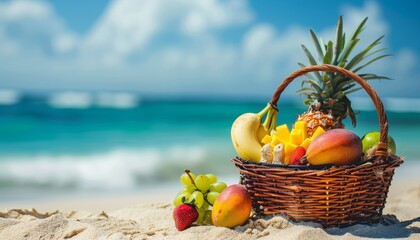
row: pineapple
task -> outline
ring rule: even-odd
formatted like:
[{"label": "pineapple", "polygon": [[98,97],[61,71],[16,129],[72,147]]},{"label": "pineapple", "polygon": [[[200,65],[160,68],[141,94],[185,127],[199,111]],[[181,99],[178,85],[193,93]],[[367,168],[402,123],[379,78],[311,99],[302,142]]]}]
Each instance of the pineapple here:
[{"label": "pineapple", "polygon": [[[303,81],[302,86],[298,93],[305,95],[307,97],[304,103],[309,106],[308,111],[299,116],[297,121],[306,121],[308,137],[312,135],[319,126],[326,130],[337,128],[344,128],[342,121],[348,116],[350,117],[354,128],[356,125],[356,115],[352,108],[351,103],[347,95],[363,88],[357,86],[354,80],[339,73],[314,72],[305,75],[308,79]],[[385,48],[373,49],[382,42],[381,41],[384,36],[380,37],[351,59],[349,57],[359,40],[358,36],[363,31],[367,18],[362,21],[351,36],[348,39],[343,31],[343,23],[341,15],[338,20],[336,31],[336,42],[329,41],[326,45],[315,34],[311,29],[310,32],[312,38],[317,52],[319,62],[317,62],[313,56],[303,44],[302,46],[303,50],[307,56],[311,65],[316,65],[320,63],[330,64],[342,67],[356,73],[370,64],[380,59],[390,56],[389,54],[377,54],[385,50]],[[390,79],[383,76],[379,76],[371,73],[359,74],[359,76],[367,80],[371,80]],[[305,67],[305,64],[299,63],[300,67]],[[364,61],[371,56],[371,59]]]}]

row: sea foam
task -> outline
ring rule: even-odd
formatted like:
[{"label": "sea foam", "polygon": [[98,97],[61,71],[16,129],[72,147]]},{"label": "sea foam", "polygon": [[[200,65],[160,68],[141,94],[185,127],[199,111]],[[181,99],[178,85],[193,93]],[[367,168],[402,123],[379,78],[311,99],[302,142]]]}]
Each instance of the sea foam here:
[{"label": "sea foam", "polygon": [[96,102],[95,102],[98,107],[102,107],[119,108],[124,109],[137,107],[139,101],[138,97],[134,94],[127,93],[121,92],[114,93],[108,92],[101,92],[103,93],[98,93],[96,97]]},{"label": "sea foam", "polygon": [[0,89],[0,105],[12,105],[17,103],[20,101],[20,97],[21,97],[18,91],[9,89]]},{"label": "sea foam", "polygon": [[140,101],[139,97],[135,94],[130,93],[126,92],[102,92],[96,93],[77,91],[65,91],[63,92],[58,92],[51,94],[48,100],[49,105],[55,108],[65,108],[84,109],[92,107],[113,108],[124,109],[133,108],[137,107]]},{"label": "sea foam", "polygon": [[12,156],[3,158],[0,162],[0,169],[2,169],[2,173],[0,177],[0,184],[1,188],[45,188],[58,189],[69,188],[85,190],[93,189],[100,190],[121,190],[125,189],[129,190],[141,186],[149,186],[152,184],[177,179],[184,168],[188,166],[193,167],[202,164],[208,164],[205,157],[209,151],[202,146],[173,146],[162,150],[157,148],[138,149],[116,149],[108,152],[85,155],[38,155]]},{"label": "sea foam", "polygon": [[413,112],[420,113],[420,98],[385,98],[384,100],[385,108],[391,111],[398,112]]},{"label": "sea foam", "polygon": [[[420,98],[404,98],[389,97],[381,99],[384,105],[386,111],[395,112],[413,112],[420,113]],[[354,97],[350,100],[352,100],[352,107],[358,110],[369,111],[376,111],[375,107],[371,99],[367,97]]]},{"label": "sea foam", "polygon": [[93,99],[91,94],[86,92],[66,91],[65,92],[53,93],[48,100],[49,105],[55,108],[72,108],[81,109],[88,108],[92,106],[92,101]]}]

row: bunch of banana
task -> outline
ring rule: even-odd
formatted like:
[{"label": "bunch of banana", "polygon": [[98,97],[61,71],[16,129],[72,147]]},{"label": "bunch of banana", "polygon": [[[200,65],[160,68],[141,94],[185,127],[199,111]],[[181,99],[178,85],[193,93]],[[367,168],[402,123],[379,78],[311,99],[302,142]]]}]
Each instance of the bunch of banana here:
[{"label": "bunch of banana", "polygon": [[[261,151],[262,145],[261,141],[264,136],[269,134],[276,126],[278,110],[269,103],[263,110],[258,113],[245,113],[239,116],[234,122],[231,129],[231,134],[232,142],[237,153],[240,158],[251,161],[258,162],[261,160]],[[264,122],[261,122],[265,114],[266,116]]]}]

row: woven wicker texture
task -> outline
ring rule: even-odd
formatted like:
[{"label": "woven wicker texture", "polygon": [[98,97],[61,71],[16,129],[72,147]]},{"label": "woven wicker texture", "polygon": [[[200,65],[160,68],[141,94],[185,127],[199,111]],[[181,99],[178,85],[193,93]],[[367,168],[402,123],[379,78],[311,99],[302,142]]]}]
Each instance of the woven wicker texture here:
[{"label": "woven wicker texture", "polygon": [[340,227],[363,223],[374,223],[380,220],[395,168],[402,164],[402,159],[396,156],[389,156],[387,139],[388,129],[388,123],[382,102],[372,87],[363,79],[356,74],[343,68],[331,65],[323,64],[299,69],[284,79],[273,95],[270,104],[276,106],[282,92],[296,78],[313,71],[339,72],[352,78],[364,88],[374,103],[378,114],[380,129],[380,142],[375,156],[367,162],[357,166],[326,167],[322,168],[316,167],[296,167],[284,165],[276,165],[251,162],[236,158],[232,160],[240,173],[242,182],[248,190],[253,201],[253,208],[257,215],[269,215],[282,213],[297,221],[312,221],[320,223],[325,227]]}]

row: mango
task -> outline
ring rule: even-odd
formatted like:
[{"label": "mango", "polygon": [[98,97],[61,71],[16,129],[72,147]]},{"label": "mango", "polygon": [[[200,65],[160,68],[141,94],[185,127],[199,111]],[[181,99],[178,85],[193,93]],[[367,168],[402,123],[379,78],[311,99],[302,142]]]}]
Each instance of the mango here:
[{"label": "mango", "polygon": [[325,130],[323,128],[319,126],[318,128],[317,126],[317,128],[313,134],[311,138],[314,139],[320,135],[321,134],[325,132]]},{"label": "mango", "polygon": [[298,146],[298,145],[288,142],[283,143],[285,144],[284,149],[284,156],[286,157],[282,158],[285,160],[283,160],[284,164],[289,164],[290,155],[293,153]]},{"label": "mango", "polygon": [[298,129],[293,129],[290,134],[290,141],[291,143],[296,145],[300,145],[303,141],[304,140],[302,130]]},{"label": "mango", "polygon": [[307,126],[306,121],[296,121],[294,125],[294,129],[298,129],[301,130],[302,137],[303,139],[307,139],[308,137],[307,130]]},{"label": "mango", "polygon": [[307,159],[310,164],[317,165],[329,164],[342,165],[349,165],[357,162],[360,160],[362,153],[362,143],[360,139],[356,134],[351,131],[344,129],[333,129],[320,134],[319,136],[312,140],[312,142],[309,146],[306,153]]},{"label": "mango", "polygon": [[277,135],[281,138],[287,140],[289,140],[290,136],[290,131],[287,125],[288,124],[283,124],[281,125],[277,127],[276,126]]},{"label": "mango", "polygon": [[273,147],[278,144],[282,142],[282,139],[279,138],[278,135],[274,135],[276,136],[273,136],[271,141],[270,143]]},{"label": "mango", "polygon": [[308,149],[309,146],[312,141],[312,139],[311,138],[307,138],[299,145],[302,146],[304,148],[306,149],[304,150]]},{"label": "mango", "polygon": [[246,223],[250,215],[252,205],[252,201],[250,196],[247,190],[244,186],[238,184],[234,184],[222,191],[216,199],[213,206],[212,213],[212,221],[215,226],[219,226],[223,227],[232,228]]},{"label": "mango", "polygon": [[265,135],[261,141],[263,144],[267,144],[271,142],[272,140],[272,136],[268,135],[266,135],[266,137]]}]

